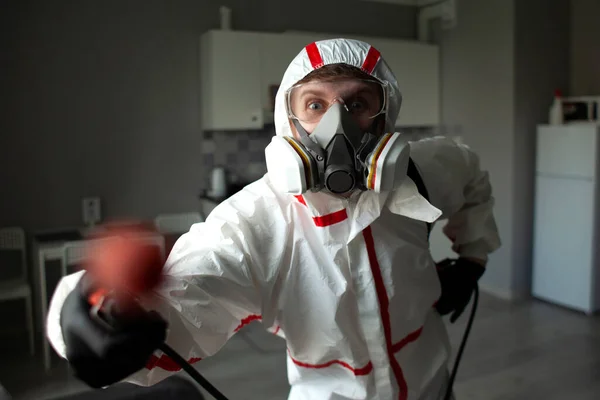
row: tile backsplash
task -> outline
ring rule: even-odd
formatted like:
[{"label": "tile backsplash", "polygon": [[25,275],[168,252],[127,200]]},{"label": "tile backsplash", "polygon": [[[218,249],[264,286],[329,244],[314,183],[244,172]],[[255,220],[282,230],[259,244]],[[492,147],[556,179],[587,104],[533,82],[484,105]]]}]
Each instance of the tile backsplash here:
[{"label": "tile backsplash", "polygon": [[[202,152],[203,156],[203,164],[206,171],[210,171],[214,166],[224,166],[229,173],[233,181],[242,182],[250,182],[256,180],[266,173],[266,166],[264,149],[270,142],[271,138],[275,133],[273,126],[261,130],[239,131],[210,131],[204,132],[204,136]],[[209,181],[207,180],[205,189],[209,186]]]},{"label": "tile backsplash", "polygon": [[[214,166],[224,166],[230,174],[231,178],[235,182],[251,182],[263,176],[266,171],[264,148],[270,143],[271,138],[275,133],[274,126],[269,126],[262,130],[238,131],[208,131],[204,132],[203,146],[202,150],[203,164],[206,171],[211,171]],[[439,131],[435,128],[424,127],[420,128],[403,128],[398,130],[408,135],[413,140],[434,135]],[[209,187],[210,174],[207,174],[204,190]]]}]

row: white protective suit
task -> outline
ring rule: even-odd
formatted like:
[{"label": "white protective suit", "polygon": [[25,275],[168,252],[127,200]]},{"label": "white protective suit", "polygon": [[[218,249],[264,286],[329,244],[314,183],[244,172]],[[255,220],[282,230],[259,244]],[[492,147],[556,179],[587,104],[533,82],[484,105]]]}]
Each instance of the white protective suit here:
[{"label": "white protective suit", "polygon": [[[421,196],[412,180],[406,179],[399,189],[392,192],[360,192],[347,199],[310,192],[298,197],[274,190],[268,175],[249,185],[214,209],[205,222],[196,224],[178,240],[165,265],[166,281],[148,300],[170,322],[167,343],[192,362],[214,354],[245,324],[260,319],[265,326],[287,341],[290,400],[365,399],[441,399],[446,382],[450,347],[443,321],[433,307],[441,292],[435,265],[428,248],[427,225],[442,216],[448,217],[457,234],[455,245],[461,255],[483,258],[501,245],[492,212],[493,200],[487,173],[480,170],[477,156],[466,147],[444,138],[434,138],[411,143],[411,156],[417,165],[428,190],[430,202]],[[392,130],[399,110],[400,96],[394,75],[376,50],[364,42],[336,39],[317,42],[302,50],[286,70],[276,100],[275,120],[277,135],[291,135],[284,102],[284,91],[315,68],[325,64],[341,62],[360,67],[377,78],[389,81],[393,87],[386,128]],[[47,324],[49,338],[54,348],[64,356],[65,350],[59,323],[59,315],[64,299],[79,278],[79,273],[62,279],[52,299]],[[157,352],[146,368],[127,379],[142,385],[154,384],[179,369],[167,357]]]}]

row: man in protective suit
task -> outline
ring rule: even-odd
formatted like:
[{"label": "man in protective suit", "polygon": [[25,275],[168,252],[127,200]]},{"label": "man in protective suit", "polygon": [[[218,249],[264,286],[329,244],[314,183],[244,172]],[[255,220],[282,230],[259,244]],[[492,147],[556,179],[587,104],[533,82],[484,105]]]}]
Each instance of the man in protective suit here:
[{"label": "man in protective suit", "polygon": [[[276,97],[275,119],[276,133],[266,150],[268,173],[216,207],[204,222],[193,225],[176,243],[165,264],[163,284],[140,301],[159,313],[162,319],[149,319],[115,333],[107,333],[90,318],[86,297],[94,283],[83,271],[63,278],[53,296],[48,317],[48,337],[57,352],[68,359],[78,377],[97,388],[124,380],[142,385],[153,385],[178,370],[175,364],[157,349],[163,340],[191,363],[214,354],[244,325],[259,318],[268,329],[286,340],[290,400],[339,399],[408,399],[433,400],[442,398],[448,381],[449,340],[441,315],[451,314],[452,322],[461,314],[485,268],[488,254],[501,246],[492,210],[493,200],[488,174],[480,169],[478,158],[469,148],[442,137],[410,142],[393,129],[402,101],[396,78],[378,51],[367,43],[343,38],[314,42],[301,50],[286,70]],[[445,229],[459,258],[439,272],[429,250],[428,237],[430,224],[440,218],[449,220]]]}]

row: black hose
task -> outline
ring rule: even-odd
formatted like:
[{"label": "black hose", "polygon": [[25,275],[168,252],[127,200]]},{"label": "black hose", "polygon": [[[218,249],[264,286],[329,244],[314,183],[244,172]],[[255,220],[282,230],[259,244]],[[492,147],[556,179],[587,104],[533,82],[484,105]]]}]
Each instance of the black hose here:
[{"label": "black hose", "polygon": [[165,342],[160,346],[160,350],[162,351],[169,357],[179,365],[183,370],[189,374],[192,379],[196,382],[217,400],[228,400],[226,396],[225,396],[217,389],[207,380],[189,363],[174,350],[169,346]]},{"label": "black hose", "polygon": [[476,283],[474,290],[473,303],[470,316],[459,348],[453,368],[452,372],[449,379],[447,388],[444,400],[450,400],[452,397],[452,393],[454,381],[456,377],[458,369],[464,349],[466,345],[475,316],[478,303],[479,293],[478,289],[478,285]]}]

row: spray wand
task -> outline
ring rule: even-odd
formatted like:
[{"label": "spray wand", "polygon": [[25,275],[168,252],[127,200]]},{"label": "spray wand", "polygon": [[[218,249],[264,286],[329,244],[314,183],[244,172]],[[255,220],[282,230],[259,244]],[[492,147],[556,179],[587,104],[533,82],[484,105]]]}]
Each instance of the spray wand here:
[{"label": "spray wand", "polygon": [[[144,243],[143,238],[151,234],[158,234],[146,230],[126,228],[128,229],[113,229],[95,238],[100,240],[93,240],[85,264],[87,270],[98,284],[99,289],[95,290],[87,299],[91,306],[90,317],[110,331],[118,331],[120,325],[127,323],[134,323],[136,317],[140,317],[149,312],[142,307],[135,298],[148,293],[161,282],[164,263],[161,250],[156,246]],[[176,363],[197,383],[217,400],[227,400],[227,398],[205,378],[187,361],[165,342],[158,347],[162,352]]]}]

